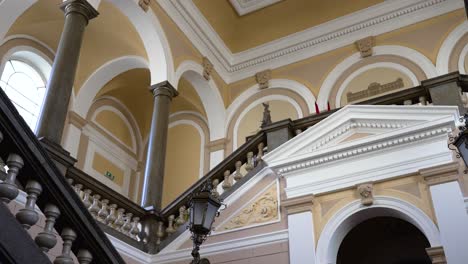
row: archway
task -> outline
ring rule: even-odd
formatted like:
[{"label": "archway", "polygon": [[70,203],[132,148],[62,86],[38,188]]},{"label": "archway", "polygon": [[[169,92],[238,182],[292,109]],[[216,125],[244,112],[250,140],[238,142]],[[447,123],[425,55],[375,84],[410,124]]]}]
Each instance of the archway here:
[{"label": "archway", "polygon": [[341,244],[338,251],[337,264],[348,264],[357,263],[366,264],[370,263],[391,264],[430,264],[431,261],[425,251],[426,248],[430,247],[429,241],[419,229],[410,223],[401,219],[393,217],[376,217],[364,221],[357,225],[346,235]]}]

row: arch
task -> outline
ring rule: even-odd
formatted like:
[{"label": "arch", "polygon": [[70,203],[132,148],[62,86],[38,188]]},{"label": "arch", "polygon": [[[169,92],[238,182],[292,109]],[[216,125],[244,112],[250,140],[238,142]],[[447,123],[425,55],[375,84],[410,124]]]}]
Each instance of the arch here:
[{"label": "arch", "polygon": [[[190,60],[188,60],[181,63],[175,74],[174,87],[177,88],[179,81],[183,77],[192,84],[200,98],[207,115],[211,141],[223,138],[225,134],[225,129],[224,125],[226,116],[226,112],[223,100],[218,88],[212,78],[208,81],[203,78],[203,67],[199,64]],[[209,89],[205,88],[208,84]]]},{"label": "arch", "polygon": [[465,61],[468,54],[468,44],[466,44],[461,52],[460,57],[459,55],[458,66],[459,72],[462,74],[467,74],[468,69],[465,68]]},{"label": "arch", "polygon": [[149,61],[149,67],[151,74],[151,84],[155,84],[167,80],[173,84],[174,66],[170,46],[163,29],[157,17],[150,7],[146,14],[138,4],[138,0],[128,1],[130,0],[107,0],[119,8],[121,12],[127,16],[137,31],[145,47]]},{"label": "arch", "polygon": [[95,97],[102,87],[114,78],[120,74],[133,69],[148,68],[148,62],[144,58],[137,56],[124,56],[108,61],[100,67],[86,80],[76,96],[74,105],[73,106],[73,110],[81,116],[86,117]]},{"label": "arch", "polygon": [[449,63],[452,52],[460,39],[466,34],[468,33],[468,21],[464,21],[451,32],[449,34],[442,44],[440,48],[437,56],[436,63],[437,72],[442,75],[443,74],[447,74],[449,71]]},{"label": "arch", "polygon": [[[438,76],[436,68],[428,58],[416,50],[401,46],[391,45],[387,45],[385,46],[377,46],[373,48],[373,56],[384,55],[391,55],[403,58],[417,65],[424,73],[426,78],[432,78]],[[364,60],[361,56],[359,52],[357,52],[347,58],[337,65],[327,76],[320,89],[317,102],[321,110],[327,109],[327,104],[331,93],[334,86],[337,81],[345,72],[347,70],[357,63]]]},{"label": "arch", "polygon": [[272,95],[263,96],[263,97],[256,100],[252,102],[240,112],[239,116],[234,124],[233,130],[232,141],[233,150],[237,148],[238,146],[238,132],[239,126],[241,121],[248,112],[255,107],[260,104],[267,101],[282,101],[290,103],[295,109],[297,113],[298,118],[300,118],[304,117],[304,115],[300,106],[295,100],[287,96],[283,95],[276,94],[272,94]]},{"label": "arch", "polygon": [[[315,113],[315,108],[314,104],[316,99],[312,92],[304,85],[298,82],[293,80],[283,79],[273,79],[269,81],[269,86],[268,90],[273,91],[274,94],[275,89],[286,89],[298,94],[305,100],[309,113],[304,113],[304,115],[311,113]],[[245,102],[256,94],[261,92],[258,84],[255,84],[239,95],[230,105],[227,110],[227,118],[226,127],[228,127],[234,115]]]},{"label": "arch", "polygon": [[[117,99],[113,97],[107,96],[103,96],[95,101],[91,107],[85,119],[94,123],[94,119],[100,111],[108,110],[118,115],[124,122],[127,126],[131,134],[132,138],[132,143],[133,147],[132,150],[136,157],[142,148],[142,144],[141,133],[139,127],[136,120],[127,107]],[[111,134],[110,132],[107,133]]]},{"label": "arch", "polygon": [[346,89],[350,82],[356,77],[362,73],[371,69],[380,68],[388,68],[396,70],[404,74],[410,78],[413,86],[419,85],[419,81],[413,72],[407,68],[399,64],[387,62],[377,62],[379,63],[374,63],[366,65],[362,67],[355,71],[346,78],[339,88],[336,96],[335,101],[336,107],[341,107],[341,98],[343,93]]},{"label": "arch", "polygon": [[327,223],[322,231],[318,241],[316,259],[317,263],[335,263],[339,247],[346,234],[355,226],[361,222],[368,219],[379,216],[386,216],[395,217],[406,221],[417,227],[426,237],[432,247],[441,246],[439,231],[431,219],[417,207],[405,201],[393,197],[381,196],[376,196],[373,205],[368,207],[363,207],[360,200],[356,200],[350,203],[337,212]]},{"label": "arch", "polygon": [[21,15],[38,0],[24,0],[20,1],[14,0],[5,0],[0,2],[0,17],[2,18],[2,22],[0,25],[0,40],[4,40],[6,34],[16,20]]}]

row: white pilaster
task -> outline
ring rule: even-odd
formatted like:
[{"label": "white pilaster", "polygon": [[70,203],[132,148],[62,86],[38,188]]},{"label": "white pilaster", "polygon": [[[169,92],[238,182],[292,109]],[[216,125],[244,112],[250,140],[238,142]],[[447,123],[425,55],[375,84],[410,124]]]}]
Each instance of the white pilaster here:
[{"label": "white pilaster", "polygon": [[221,149],[216,151],[210,152],[210,170],[212,169],[221,162],[224,158],[224,149]]},{"label": "white pilaster", "polygon": [[464,264],[468,259],[468,216],[461,191],[458,182],[454,181],[444,183],[430,186],[430,190],[432,197],[433,204],[440,232],[441,238],[447,261],[450,264]]},{"label": "white pilaster", "polygon": [[81,134],[81,129],[76,126],[73,124],[69,123],[67,126],[66,130],[66,134],[64,136],[62,145],[64,149],[68,151],[72,157],[77,158],[80,140]]}]

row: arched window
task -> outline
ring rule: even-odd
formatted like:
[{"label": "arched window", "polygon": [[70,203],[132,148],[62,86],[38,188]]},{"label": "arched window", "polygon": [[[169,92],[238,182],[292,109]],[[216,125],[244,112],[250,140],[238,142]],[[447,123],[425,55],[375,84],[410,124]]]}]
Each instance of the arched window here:
[{"label": "arched window", "polygon": [[20,60],[11,59],[6,62],[3,72],[0,78],[0,86],[5,92],[16,107],[20,114],[34,132],[35,131],[40,114],[46,91],[46,79],[32,66]]}]

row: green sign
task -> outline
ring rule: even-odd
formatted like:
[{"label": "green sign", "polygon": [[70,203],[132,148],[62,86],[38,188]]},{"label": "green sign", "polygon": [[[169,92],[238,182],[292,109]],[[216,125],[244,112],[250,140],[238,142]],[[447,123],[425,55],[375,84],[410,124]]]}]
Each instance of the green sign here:
[{"label": "green sign", "polygon": [[105,176],[111,180],[114,181],[115,177],[111,172],[107,171],[106,172],[104,175]]}]

